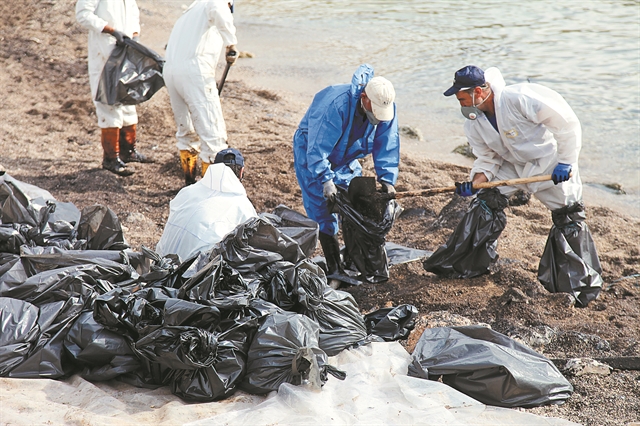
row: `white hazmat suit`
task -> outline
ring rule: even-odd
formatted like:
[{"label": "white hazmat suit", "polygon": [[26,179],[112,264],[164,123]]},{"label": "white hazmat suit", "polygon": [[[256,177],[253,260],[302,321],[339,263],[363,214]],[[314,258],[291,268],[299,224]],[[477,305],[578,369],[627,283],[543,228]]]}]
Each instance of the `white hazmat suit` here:
[{"label": "white hazmat suit", "polygon": [[[78,23],[89,30],[88,39],[88,70],[92,99],[95,99],[96,94],[103,68],[115,46],[116,40],[112,35],[102,32],[105,26],[108,25],[130,37],[140,32],[139,10],[135,0],[79,0],[76,4],[76,18]],[[138,123],[138,118],[135,105],[109,105],[94,101],[99,128],[120,128]]]},{"label": "white hazmat suit", "polygon": [[494,104],[499,133],[495,129],[484,114],[480,114],[476,120],[467,120],[464,129],[476,159],[471,172],[471,181],[476,173],[484,173],[489,180],[501,180],[551,174],[558,163],[570,164],[572,168],[572,178],[555,186],[552,181],[541,182],[524,185],[499,187],[500,191],[508,197],[519,188],[532,193],[552,211],[582,200],[582,187],[578,167],[578,158],[581,147],[581,130],[580,123],[576,115],[561,95],[547,87],[531,83],[525,83],[506,86],[500,71],[495,67],[485,70],[485,79],[490,84],[494,94]]},{"label": "white hazmat suit", "polygon": [[171,33],[167,47],[163,75],[170,99],[177,127],[177,146],[180,151],[200,152],[201,161],[212,164],[217,152],[227,147],[227,134],[215,78],[216,67],[223,48],[238,43],[228,0],[195,0],[177,21]]},{"label": "white hazmat suit", "polygon": [[203,178],[194,184],[183,188],[170,203],[170,213],[161,238],[155,250],[162,256],[169,254],[178,254],[183,261],[200,251],[207,252],[226,235],[238,226],[257,215],[253,205],[247,197],[245,189],[231,168],[222,163],[210,165]]}]

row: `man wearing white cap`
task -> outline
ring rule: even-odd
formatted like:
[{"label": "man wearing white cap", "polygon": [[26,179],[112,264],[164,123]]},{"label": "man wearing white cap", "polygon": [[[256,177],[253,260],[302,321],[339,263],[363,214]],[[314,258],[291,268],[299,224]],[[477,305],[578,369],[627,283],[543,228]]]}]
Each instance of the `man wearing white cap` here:
[{"label": "man wearing white cap", "polygon": [[384,77],[374,77],[373,67],[364,63],[354,73],[351,84],[332,85],[317,93],[294,135],[293,143],[294,155],[294,166],[303,197],[303,203],[308,216],[319,223],[319,239],[326,259],[329,276],[341,270],[339,243],[337,238],[338,222],[336,215],[330,212],[327,201],[333,201],[337,193],[337,186],[347,188],[353,177],[361,175],[362,169],[358,159],[372,153],[377,178],[385,192],[393,193],[398,174],[400,144],[394,100],[395,92],[392,84]]}]

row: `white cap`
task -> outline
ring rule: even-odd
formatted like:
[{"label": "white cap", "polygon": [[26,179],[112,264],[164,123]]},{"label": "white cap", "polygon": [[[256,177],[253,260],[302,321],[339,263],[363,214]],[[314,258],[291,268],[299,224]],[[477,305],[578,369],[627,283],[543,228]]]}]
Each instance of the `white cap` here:
[{"label": "white cap", "polygon": [[383,77],[373,77],[367,84],[364,90],[367,96],[371,100],[373,116],[380,121],[391,121],[394,117],[394,108],[393,104],[395,97],[395,91],[391,82]]}]

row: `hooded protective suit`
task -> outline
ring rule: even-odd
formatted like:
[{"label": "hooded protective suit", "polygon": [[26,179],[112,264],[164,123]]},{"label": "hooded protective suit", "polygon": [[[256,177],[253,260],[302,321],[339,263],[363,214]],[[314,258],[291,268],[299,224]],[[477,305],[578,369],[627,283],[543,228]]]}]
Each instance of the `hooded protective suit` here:
[{"label": "hooded protective suit", "polygon": [[[76,18],[78,23],[89,30],[88,41],[88,70],[92,99],[95,99],[96,94],[103,68],[115,46],[116,40],[112,35],[101,32],[107,24],[130,37],[135,33],[140,33],[139,10],[135,0],[79,0],[76,4]],[[112,106],[94,101],[99,128],[120,128],[138,123],[138,119],[135,106],[131,105],[116,105]]]},{"label": "hooded protective suit", "polygon": [[[398,175],[400,148],[397,119],[394,106],[394,119],[374,125],[367,121],[365,127],[360,127],[354,120],[361,93],[369,80],[374,76],[373,68],[367,64],[363,64],[354,73],[351,84],[329,86],[316,94],[293,138],[294,166],[303,197],[303,203],[308,216],[320,224],[320,232],[334,236],[338,230],[338,222],[336,216],[329,211],[326,199],[323,196],[323,183],[332,179],[337,186],[347,187],[353,177],[361,175],[362,168],[357,159],[372,154],[378,181],[395,185]],[[354,131],[353,127],[364,128],[364,132]]]},{"label": "hooded protective suit", "polygon": [[167,46],[163,76],[168,90],[177,127],[177,148],[182,151],[199,151],[202,162],[213,163],[217,152],[227,147],[227,133],[217,88],[215,76],[216,67],[223,48],[237,43],[236,30],[227,0],[195,0],[177,21],[172,30]]},{"label": "hooded protective suit", "polygon": [[509,196],[519,188],[532,193],[552,211],[582,200],[582,187],[578,166],[578,157],[581,147],[581,129],[579,120],[562,96],[547,87],[531,83],[524,83],[507,86],[498,68],[490,68],[485,71],[485,80],[489,82],[494,93],[494,105],[499,132],[496,131],[484,114],[480,114],[476,120],[467,120],[464,129],[476,159],[471,172],[471,180],[476,173],[484,173],[490,181],[527,177],[550,174],[559,162],[572,165],[572,175],[571,180],[554,185],[551,181],[498,188],[504,195]]},{"label": "hooded protective suit", "polygon": [[208,251],[228,233],[249,219],[258,216],[246,193],[244,187],[231,169],[221,162],[210,166],[207,170],[203,178],[194,184],[183,188],[170,203],[170,213],[161,238],[156,247],[156,251],[162,256],[169,254],[178,254],[181,260],[185,260],[199,251]]}]

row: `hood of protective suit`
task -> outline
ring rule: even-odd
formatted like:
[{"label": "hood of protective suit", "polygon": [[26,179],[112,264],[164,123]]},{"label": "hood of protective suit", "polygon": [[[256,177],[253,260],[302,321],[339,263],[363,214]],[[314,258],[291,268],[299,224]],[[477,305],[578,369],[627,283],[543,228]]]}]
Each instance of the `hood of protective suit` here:
[{"label": "hood of protective suit", "polygon": [[232,170],[223,163],[210,165],[202,179],[196,183],[182,189],[170,203],[170,213],[162,236],[156,247],[156,251],[162,256],[172,253],[179,255],[181,259],[185,260],[199,251],[208,251],[228,233],[232,231],[235,227],[253,217],[257,217],[257,213],[247,196],[244,188]]},{"label": "hood of protective suit", "polygon": [[203,185],[212,190],[230,194],[242,195],[246,195],[246,190],[245,189],[231,168],[222,163],[218,163],[210,165],[202,179],[195,184],[198,185]]},{"label": "hood of protective suit", "polygon": [[502,91],[506,85],[505,81],[499,69],[495,67],[489,67],[484,73],[485,81],[489,83],[493,92],[494,92],[495,97],[499,97]]},{"label": "hood of protective suit", "polygon": [[367,83],[374,77],[374,71],[370,64],[361,64],[355,72],[352,77],[350,92],[351,95],[359,98],[359,97]]}]

